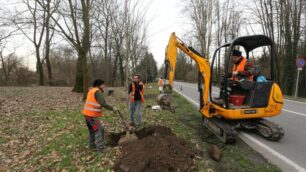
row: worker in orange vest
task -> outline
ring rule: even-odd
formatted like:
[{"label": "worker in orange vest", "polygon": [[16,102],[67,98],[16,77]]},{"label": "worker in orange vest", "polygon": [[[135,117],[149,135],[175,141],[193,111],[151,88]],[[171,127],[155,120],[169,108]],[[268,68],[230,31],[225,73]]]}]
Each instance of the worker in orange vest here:
[{"label": "worker in orange vest", "polygon": [[89,131],[89,135],[88,140],[90,149],[95,149],[99,152],[100,152],[105,149],[104,138],[104,129],[99,119],[98,118],[103,116],[102,109],[103,108],[116,112],[118,110],[106,103],[103,93],[106,87],[104,81],[100,79],[98,79],[93,82],[93,87],[89,90],[82,112],[83,116],[84,115],[87,126]]},{"label": "worker in orange vest", "polygon": [[163,77],[160,77],[159,81],[158,82],[159,92],[162,93],[163,91],[163,86],[164,84]]},{"label": "worker in orange vest", "polygon": [[253,63],[250,63],[246,58],[241,55],[242,54],[241,52],[237,50],[233,50],[232,56],[232,60],[234,64],[233,67],[232,71],[232,75],[231,80],[233,80],[238,81],[242,79],[246,79],[249,81],[253,81],[253,78],[255,70]]},{"label": "worker in orange vest", "polygon": [[[235,94],[237,93],[246,94],[247,91],[242,89],[240,84],[236,85],[238,81],[246,80],[247,81],[253,81],[255,70],[254,64],[250,62],[244,57],[242,55],[241,51],[237,50],[233,50],[232,52],[232,56],[231,56],[233,64],[232,73],[230,73],[228,77],[229,79],[227,87],[228,93],[229,94]],[[225,95],[225,86],[223,82],[221,84],[220,97],[214,100],[216,103],[223,104],[223,99]]]},{"label": "worker in orange vest", "polygon": [[[142,120],[142,103],[144,103],[144,86],[141,80],[140,75],[134,75],[132,79],[132,83],[129,85],[129,89],[128,94],[129,92],[130,106],[130,124],[131,126],[135,126],[137,129],[140,125]],[[134,113],[137,112],[137,119],[135,122],[134,117]]]}]

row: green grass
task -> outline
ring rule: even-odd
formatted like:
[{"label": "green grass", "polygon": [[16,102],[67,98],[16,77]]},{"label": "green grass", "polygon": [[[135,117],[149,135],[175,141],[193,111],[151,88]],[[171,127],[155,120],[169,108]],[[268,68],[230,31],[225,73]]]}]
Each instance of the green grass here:
[{"label": "green grass", "polygon": [[6,141],[4,138],[0,138],[0,145],[7,142]]},{"label": "green grass", "polygon": [[[27,159],[23,165],[13,167],[21,170],[31,168],[29,167],[34,167],[34,171],[49,171],[53,169],[57,170],[57,171],[65,169],[71,171],[77,171],[81,169],[88,171],[94,171],[97,169],[104,171],[110,170],[110,166],[106,164],[101,167],[102,158],[111,158],[113,151],[108,154],[101,154],[91,151],[86,148],[87,144],[87,137],[88,131],[82,114],[78,111],[69,111],[67,110],[62,112],[53,112],[39,113],[27,114],[29,121],[38,121],[39,125],[46,125],[41,130],[34,132],[30,132],[33,130],[26,131],[29,135],[33,134],[36,140],[37,150],[33,154],[31,158]],[[21,116],[25,114],[17,114]],[[17,131],[16,134],[20,134]]]},{"label": "green grass", "polygon": [[[72,111],[68,109],[61,112],[55,111],[51,111],[42,113],[16,114],[13,121],[21,124],[23,120],[30,121],[27,128],[20,128],[11,131],[18,136],[27,133],[27,137],[34,139],[36,143],[31,147],[24,146],[20,148],[17,147],[18,151],[25,151],[27,148],[31,150],[31,154],[22,165],[17,164],[10,170],[15,171],[23,171],[26,169],[32,171],[60,171],[64,169],[70,171],[110,171],[111,167],[115,161],[118,151],[118,147],[105,154],[98,154],[87,149],[87,128],[82,115],[79,111]],[[201,116],[197,109],[190,103],[175,92],[172,95],[172,104],[175,108],[175,113],[163,110],[155,111],[150,108],[145,108],[149,105],[156,105],[156,97],[158,94],[157,86],[150,89],[146,89],[145,95],[146,99],[143,105],[143,126],[154,125],[163,125],[169,127],[180,137],[188,141],[197,153],[196,164],[199,171],[206,171],[211,168],[215,171],[261,171],[281,171],[275,166],[270,164],[260,155],[239,140],[235,145],[225,145],[218,140],[214,135],[201,125]],[[104,110],[104,117],[100,118],[112,127],[106,128],[107,132],[122,131],[123,129],[117,116],[110,112]],[[207,149],[213,144],[220,146],[222,150],[222,158],[220,162],[215,162],[208,157]],[[128,108],[125,101],[117,102],[115,106],[121,110],[128,120]],[[7,141],[0,138],[0,145]]]}]

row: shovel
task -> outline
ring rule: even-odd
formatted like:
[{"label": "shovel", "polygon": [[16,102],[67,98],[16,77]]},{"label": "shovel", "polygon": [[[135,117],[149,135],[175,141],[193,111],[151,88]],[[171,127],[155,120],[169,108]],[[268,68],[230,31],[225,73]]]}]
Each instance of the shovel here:
[{"label": "shovel", "polygon": [[121,112],[118,110],[114,112],[120,117],[121,122],[123,125],[125,129],[126,133],[126,135],[125,136],[121,136],[120,140],[118,141],[118,145],[122,145],[139,139],[137,137],[135,134],[131,134],[130,132],[130,128],[123,116]]}]

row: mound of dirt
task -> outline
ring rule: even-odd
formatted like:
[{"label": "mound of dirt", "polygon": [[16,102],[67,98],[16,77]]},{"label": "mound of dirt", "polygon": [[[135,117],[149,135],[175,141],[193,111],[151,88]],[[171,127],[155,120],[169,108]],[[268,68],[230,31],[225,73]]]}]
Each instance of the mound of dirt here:
[{"label": "mound of dirt", "polygon": [[[115,166],[116,171],[130,172],[151,171],[162,171],[160,172],[169,171],[195,171],[194,161],[193,160],[195,156],[192,150],[187,142],[177,137],[169,128],[162,126],[151,126],[140,130],[134,131],[138,138],[138,140],[123,145],[122,150],[122,156],[117,162]],[[119,135],[115,138],[118,139]]]}]

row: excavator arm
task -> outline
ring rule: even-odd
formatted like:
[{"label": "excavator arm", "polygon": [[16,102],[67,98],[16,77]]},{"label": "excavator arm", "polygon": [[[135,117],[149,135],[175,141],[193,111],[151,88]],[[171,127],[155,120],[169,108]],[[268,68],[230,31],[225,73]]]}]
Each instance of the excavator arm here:
[{"label": "excavator arm", "polygon": [[177,49],[180,49],[192,59],[194,60],[197,65],[199,73],[202,78],[202,79],[198,81],[203,83],[199,83],[202,87],[200,91],[200,111],[204,116],[208,117],[212,117],[209,113],[209,111],[211,104],[208,100],[209,89],[210,81],[211,74],[209,61],[204,57],[202,56],[196,51],[191,47],[189,47],[175,35],[174,31],[170,37],[166,51],[165,64],[166,66],[165,71],[165,79],[168,79],[168,84],[167,86],[172,90],[173,86],[176,64],[177,58]]}]

